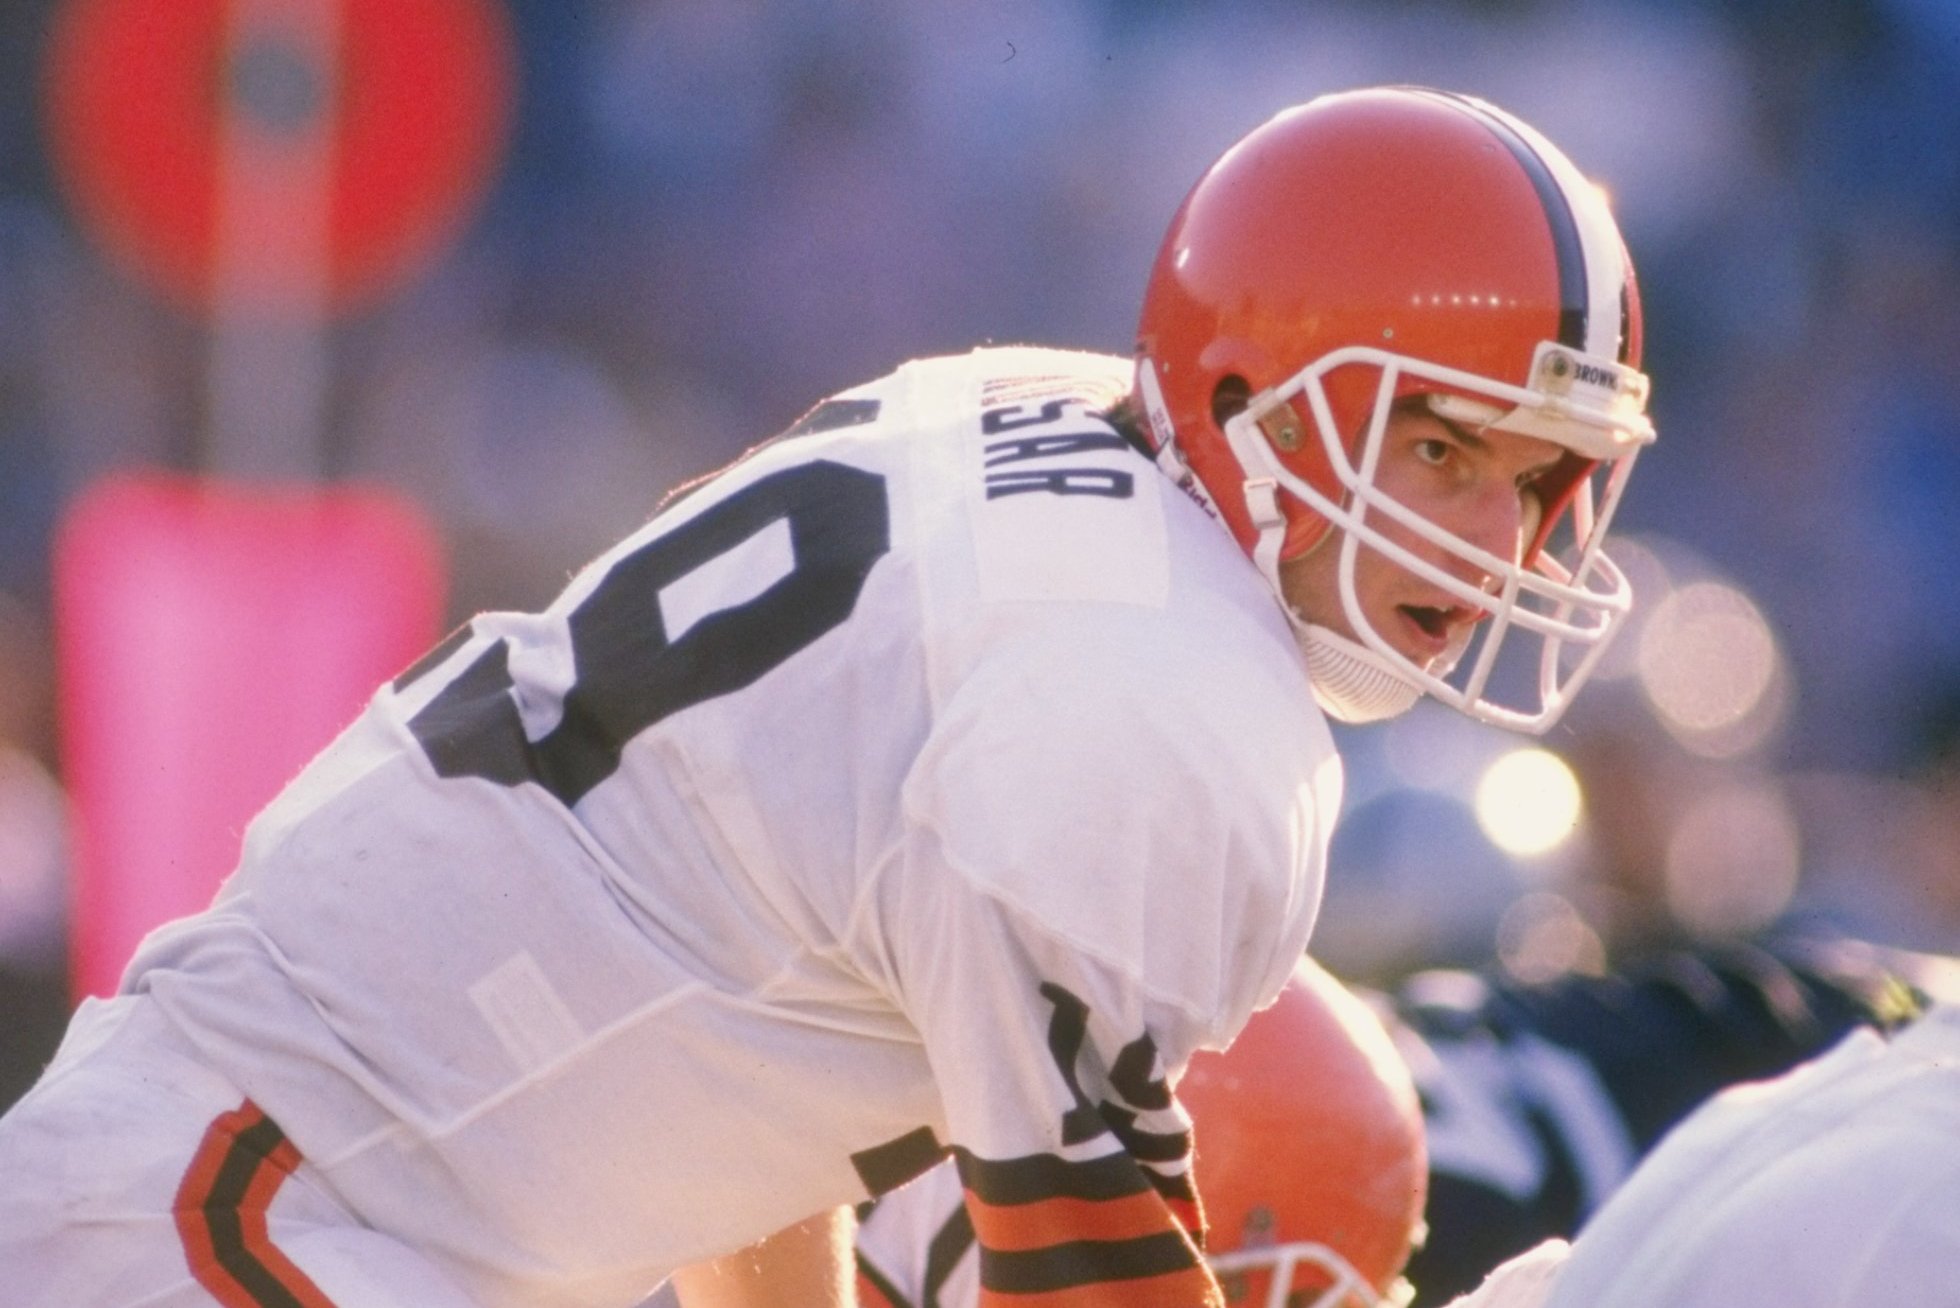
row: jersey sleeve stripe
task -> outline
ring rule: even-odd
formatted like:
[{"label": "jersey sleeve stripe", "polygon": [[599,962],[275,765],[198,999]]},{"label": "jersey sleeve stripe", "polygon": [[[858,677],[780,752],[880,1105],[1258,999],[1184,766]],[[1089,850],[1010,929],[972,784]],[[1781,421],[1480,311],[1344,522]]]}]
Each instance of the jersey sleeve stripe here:
[{"label": "jersey sleeve stripe", "polygon": [[1104,1304],[1193,1305],[1216,1303],[1215,1286],[1200,1257],[1200,1209],[1185,1175],[1162,1177],[1123,1151],[1077,1162],[1046,1154],[994,1162],[955,1150],[979,1249],[983,1303],[1032,1308],[1088,1308]]},{"label": "jersey sleeve stripe", "polygon": [[939,1308],[940,1294],[963,1260],[976,1243],[976,1232],[969,1211],[962,1205],[953,1211],[929,1243],[921,1308]]},{"label": "jersey sleeve stripe", "polygon": [[1206,1249],[1208,1230],[1200,1200],[1194,1194],[1181,1196],[1164,1196],[1166,1204],[1179,1224],[1192,1239],[1200,1250]]},{"label": "jersey sleeve stripe", "polygon": [[1071,1161],[1048,1153],[1007,1160],[986,1160],[958,1148],[954,1149],[962,1184],[977,1199],[990,1206],[1018,1205],[1058,1198],[1093,1200],[1117,1199],[1153,1189],[1153,1181],[1128,1153],[1115,1152],[1085,1161]]},{"label": "jersey sleeve stripe", "polygon": [[857,1298],[860,1308],[913,1308],[913,1304],[901,1294],[893,1283],[859,1252],[856,1262],[856,1282]]},{"label": "jersey sleeve stripe", "polygon": [[1011,1296],[1052,1296],[1054,1304],[1137,1303],[1134,1283],[1164,1281],[1158,1288],[1179,1295],[1170,1301],[1192,1306],[1206,1302],[1210,1281],[1190,1244],[1176,1232],[1164,1231],[1148,1237],[1119,1241],[1079,1241],[1021,1252],[990,1250],[982,1243],[980,1254],[980,1278],[983,1292]]},{"label": "jersey sleeve stripe", "polygon": [[874,398],[831,398],[820,402],[802,416],[781,434],[786,438],[817,434],[872,423],[879,419],[882,402]]},{"label": "jersey sleeve stripe", "polygon": [[1165,1232],[1176,1215],[1167,1211],[1165,1203],[1152,1192],[1145,1192],[1113,1200],[1050,1199],[1029,1204],[998,1207],[975,1201],[973,1218],[976,1235],[983,1246],[1002,1252],[1022,1252],[1052,1245],[1058,1237],[1102,1241],[1128,1240]]},{"label": "jersey sleeve stripe", "polygon": [[921,1175],[944,1159],[947,1152],[940,1144],[931,1128],[922,1126],[884,1143],[852,1154],[851,1162],[868,1192],[874,1196],[882,1195]]},{"label": "jersey sleeve stripe", "polygon": [[212,1121],[177,1192],[173,1214],[193,1277],[225,1308],[335,1308],[326,1295],[270,1241],[266,1215],[276,1191],[299,1164],[299,1155],[278,1126],[250,1101]]},{"label": "jersey sleeve stripe", "polygon": [[[1166,1160],[1146,1159],[1141,1169],[1147,1181],[1178,1221],[1197,1243],[1201,1251],[1205,1246],[1207,1229],[1201,1200],[1188,1169],[1190,1138],[1187,1132],[1182,1138],[1185,1152]],[[1165,1171],[1150,1164],[1159,1161],[1187,1164],[1179,1170]]]}]

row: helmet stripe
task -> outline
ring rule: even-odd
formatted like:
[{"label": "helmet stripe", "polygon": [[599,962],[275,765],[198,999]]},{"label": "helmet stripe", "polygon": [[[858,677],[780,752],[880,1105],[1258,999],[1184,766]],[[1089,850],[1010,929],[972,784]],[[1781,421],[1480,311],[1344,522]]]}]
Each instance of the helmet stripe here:
[{"label": "helmet stripe", "polygon": [[1629,362],[1632,344],[1630,324],[1631,314],[1629,278],[1623,278],[1618,296],[1619,342],[1616,357],[1618,362],[1625,364]]},{"label": "helmet stripe", "polygon": [[1587,299],[1586,333],[1580,347],[1593,354],[1629,362],[1637,345],[1638,326],[1632,322],[1627,298],[1631,291],[1632,266],[1604,193],[1560,150],[1534,128],[1495,106],[1471,101],[1492,118],[1505,124],[1536,154],[1562,195],[1565,211],[1576,225],[1585,276],[1580,292]]},{"label": "helmet stripe", "polygon": [[1577,350],[1587,350],[1590,300],[1583,237],[1573,207],[1551,165],[1521,129],[1521,125],[1475,98],[1421,87],[1422,92],[1442,100],[1477,118],[1506,148],[1530,182],[1545,213],[1553,245],[1558,282],[1560,310],[1557,342]]}]

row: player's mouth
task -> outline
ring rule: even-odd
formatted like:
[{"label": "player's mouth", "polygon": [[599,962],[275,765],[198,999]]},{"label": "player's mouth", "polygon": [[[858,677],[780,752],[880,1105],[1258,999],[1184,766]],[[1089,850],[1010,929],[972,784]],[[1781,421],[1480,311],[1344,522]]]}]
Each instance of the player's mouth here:
[{"label": "player's mouth", "polygon": [[1469,627],[1487,615],[1482,609],[1464,605],[1437,606],[1401,603],[1396,609],[1406,639],[1405,650],[1418,664],[1425,664],[1443,655],[1468,634]]}]

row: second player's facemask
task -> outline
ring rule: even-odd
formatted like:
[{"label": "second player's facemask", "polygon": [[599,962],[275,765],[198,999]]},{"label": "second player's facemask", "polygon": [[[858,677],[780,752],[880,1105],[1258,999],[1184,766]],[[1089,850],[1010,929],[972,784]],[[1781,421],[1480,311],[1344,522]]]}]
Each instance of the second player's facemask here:
[{"label": "second player's facemask", "polygon": [[1389,1296],[1379,1295],[1365,1277],[1327,1246],[1307,1241],[1267,1247],[1248,1247],[1209,1256],[1207,1260],[1223,1289],[1228,1308],[1401,1308],[1412,1299],[1413,1289],[1406,1280],[1399,1280]]}]

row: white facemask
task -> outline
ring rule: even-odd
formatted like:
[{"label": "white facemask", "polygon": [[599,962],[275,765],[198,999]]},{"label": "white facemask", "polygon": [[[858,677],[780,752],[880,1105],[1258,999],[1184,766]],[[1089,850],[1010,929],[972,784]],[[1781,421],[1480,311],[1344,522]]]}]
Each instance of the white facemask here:
[{"label": "white facemask", "polygon": [[[1486,722],[1538,734],[1556,722],[1626,616],[1632,598],[1624,577],[1599,548],[1636,451],[1653,437],[1643,413],[1645,378],[1612,362],[1588,359],[1548,343],[1541,347],[1533,377],[1603,377],[1590,391],[1571,383],[1524,389],[1367,347],[1339,350],[1252,401],[1223,427],[1246,478],[1246,506],[1256,532],[1253,561],[1282,598],[1279,552],[1287,530],[1280,497],[1300,499],[1333,525],[1341,605],[1355,638],[1307,624],[1290,610],[1323,709],[1343,722],[1377,721],[1404,711],[1423,693]],[[1603,504],[1595,514],[1590,482],[1576,487],[1565,525],[1576,541],[1564,564],[1548,549],[1529,567],[1479,549],[1394,501],[1373,484],[1395,385],[1404,376],[1426,377],[1458,391],[1489,396],[1474,412],[1490,428],[1539,437],[1609,465]],[[1370,624],[1357,596],[1355,565],[1362,549],[1378,552],[1484,616],[1446,656],[1420,666],[1393,648]],[[1306,401],[1344,498],[1332,499],[1287,468],[1257,424],[1293,400]],[[1376,366],[1381,376],[1374,413],[1353,460],[1340,444],[1322,382],[1327,373],[1350,362]],[[1485,697],[1499,650],[1506,642],[1536,644],[1536,700],[1507,705]],[[1397,528],[1467,562],[1493,583],[1475,586],[1393,540],[1388,529]],[[1448,681],[1473,643],[1477,651],[1463,677]],[[1460,402],[1450,416],[1468,417],[1470,402]]]}]

